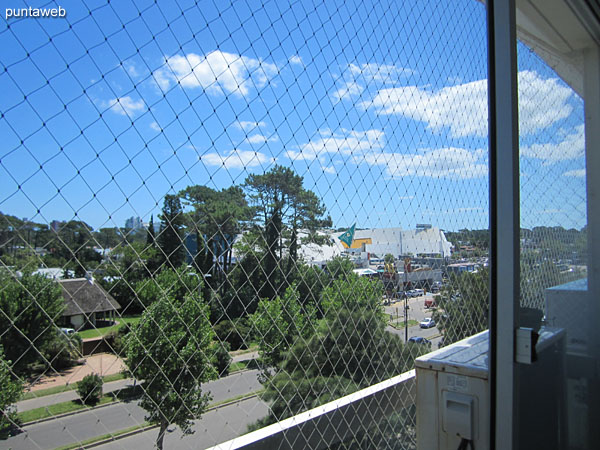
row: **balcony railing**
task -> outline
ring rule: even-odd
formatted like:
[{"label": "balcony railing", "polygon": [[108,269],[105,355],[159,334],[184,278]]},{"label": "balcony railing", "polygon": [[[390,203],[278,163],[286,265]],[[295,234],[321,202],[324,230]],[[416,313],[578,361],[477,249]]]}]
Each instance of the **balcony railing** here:
[{"label": "balcony railing", "polygon": [[416,393],[415,369],[300,414],[213,447],[208,450],[259,449],[306,449],[317,450],[331,447],[354,438],[378,425],[383,420],[394,414],[413,407]]}]

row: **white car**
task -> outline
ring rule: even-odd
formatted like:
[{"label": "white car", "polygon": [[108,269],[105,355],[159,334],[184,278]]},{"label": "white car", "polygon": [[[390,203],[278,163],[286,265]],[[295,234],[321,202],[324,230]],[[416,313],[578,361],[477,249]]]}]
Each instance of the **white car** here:
[{"label": "white car", "polygon": [[424,320],[420,322],[420,328],[431,328],[435,326],[435,321],[431,318],[425,318]]}]

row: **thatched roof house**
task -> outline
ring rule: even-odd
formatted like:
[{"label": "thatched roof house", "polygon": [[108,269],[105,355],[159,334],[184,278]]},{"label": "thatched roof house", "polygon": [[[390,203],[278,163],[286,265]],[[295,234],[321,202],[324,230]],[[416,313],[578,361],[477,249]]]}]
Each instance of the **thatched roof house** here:
[{"label": "thatched roof house", "polygon": [[63,316],[75,329],[80,329],[88,322],[95,326],[97,320],[107,318],[113,318],[117,310],[121,309],[119,303],[105,290],[91,278],[80,278],[76,279],[64,279],[58,281],[62,288],[65,305]]}]

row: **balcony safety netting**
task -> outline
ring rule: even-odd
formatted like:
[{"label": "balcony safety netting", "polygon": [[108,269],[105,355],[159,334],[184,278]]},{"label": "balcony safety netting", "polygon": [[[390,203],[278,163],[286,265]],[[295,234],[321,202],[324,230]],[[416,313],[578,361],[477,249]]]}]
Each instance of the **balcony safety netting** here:
[{"label": "balcony safety netting", "polygon": [[[26,2],[11,0],[4,9],[0,30],[0,422],[0,446],[16,449],[74,448],[92,444],[105,448],[205,448],[286,419],[413,369],[414,358],[487,328],[489,227],[486,7],[472,0],[439,2],[355,1],[226,2],[179,0]],[[526,216],[523,225],[524,268],[541,281],[524,286],[523,303],[539,309],[539,289],[580,263],[583,221],[569,209],[580,211],[580,108],[575,95],[534,56],[521,57],[522,102],[533,102],[541,95],[552,107],[531,109],[522,167],[528,179],[522,205],[542,212]],[[415,448],[414,387],[406,384],[401,405],[383,419],[376,412],[389,406],[386,396],[358,421],[356,433],[339,448]],[[553,238],[564,231],[568,243]]]}]

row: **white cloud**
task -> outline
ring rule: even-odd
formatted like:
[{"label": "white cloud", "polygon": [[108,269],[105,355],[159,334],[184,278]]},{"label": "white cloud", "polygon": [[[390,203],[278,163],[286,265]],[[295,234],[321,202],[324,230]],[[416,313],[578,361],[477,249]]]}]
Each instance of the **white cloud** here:
[{"label": "white cloud", "polygon": [[[385,136],[383,131],[375,129],[363,131],[341,129],[335,133],[329,130],[320,131],[318,137],[303,145],[296,151],[287,150],[286,156],[293,161],[318,159],[323,162],[327,160],[325,156],[338,155],[349,157],[351,161],[357,165],[366,164],[372,166],[383,166],[389,177],[418,176],[436,178],[467,179],[482,177],[488,173],[487,163],[485,159],[487,152],[482,149],[470,150],[452,147],[436,149],[421,149],[415,153],[396,153],[384,151],[385,143]],[[328,173],[334,173],[324,169]]]},{"label": "white cloud", "polygon": [[[448,127],[453,137],[473,136],[487,137],[487,80],[480,80],[443,88],[436,91],[429,91],[417,86],[407,86],[382,89],[369,101],[362,102],[361,106],[366,109],[373,109],[380,114],[397,114],[415,120],[425,122],[431,131],[436,132]],[[573,91],[559,83],[558,79],[543,79],[537,73],[530,71],[523,71],[518,74],[519,94],[519,127],[522,135],[533,134],[569,116],[573,109],[568,103]]]},{"label": "white cloud", "polygon": [[304,63],[302,59],[299,55],[294,55],[289,58],[289,62],[292,64],[294,64],[304,66]]},{"label": "white cloud", "polygon": [[412,74],[413,70],[391,65],[368,63],[362,64],[349,64],[347,68],[340,78],[344,81],[340,88],[331,94],[332,98],[337,101],[341,100],[354,98],[360,95],[370,84],[374,82],[387,84],[396,82],[403,77]]},{"label": "white cloud", "polygon": [[165,69],[156,70],[152,75],[156,84],[162,92],[166,92],[170,85],[170,79],[168,71]]},{"label": "white cloud", "polygon": [[323,167],[322,169],[324,173],[332,174],[336,174],[337,173],[335,167],[331,166],[327,166],[329,167]]},{"label": "white cloud", "polygon": [[150,123],[150,128],[155,131],[158,132],[162,131],[161,130],[160,126],[156,123],[158,122],[152,121],[154,122]]},{"label": "white cloud", "polygon": [[255,167],[275,162],[275,159],[259,152],[251,151],[247,151],[234,149],[223,156],[217,153],[209,153],[201,156],[199,160],[210,166],[221,166],[230,169],[243,169]]},{"label": "white cloud", "polygon": [[523,146],[520,150],[522,155],[526,157],[542,160],[546,164],[552,164],[561,161],[574,159],[584,156],[585,144],[584,125],[577,126],[573,133],[565,135],[561,141],[556,143],[533,144],[529,146]]},{"label": "white cloud", "polygon": [[252,144],[258,144],[267,142],[267,140],[268,140],[266,136],[259,134],[255,134],[251,136],[249,136],[246,141]]},{"label": "white cloud", "polygon": [[252,134],[254,135],[247,137],[246,141],[251,144],[260,144],[268,142],[275,142],[277,141],[277,137],[272,137],[270,138],[261,134]]},{"label": "white cloud", "polygon": [[367,80],[372,80],[387,83],[392,83],[397,82],[399,78],[413,74],[413,70],[392,65],[370,63],[360,64],[361,65],[349,64],[349,72],[356,78],[359,77]]},{"label": "white cloud", "polygon": [[249,132],[253,131],[257,128],[267,127],[266,126],[265,122],[239,121],[235,123],[235,127],[243,131]]},{"label": "white cloud", "polygon": [[127,73],[132,77],[137,77],[140,75],[134,63],[130,62],[124,62],[123,65]]},{"label": "white cloud", "polygon": [[292,160],[308,160],[317,159],[329,154],[355,155],[382,148],[385,142],[383,131],[374,129],[365,131],[359,131],[342,129],[338,132],[334,133],[329,130],[323,130],[319,132],[319,136],[314,140],[312,140],[302,146],[297,150],[288,150],[286,156]]},{"label": "white cloud", "polygon": [[365,88],[358,83],[354,81],[347,81],[343,86],[332,94],[332,97],[336,100],[341,100],[347,98],[354,97],[360,95]]},{"label": "white cloud", "polygon": [[143,100],[134,101],[130,96],[125,96],[118,98],[109,100],[109,101],[104,103],[104,106],[111,109],[111,111],[121,115],[126,115],[131,116],[138,112],[144,111],[146,110],[146,106]]},{"label": "white cloud", "polygon": [[163,90],[164,80],[178,83],[185,88],[202,88],[210,92],[219,93],[232,93],[238,95],[247,95],[251,87],[263,87],[267,81],[278,73],[278,69],[276,65],[257,59],[216,50],[205,55],[190,53],[186,55],[177,55],[166,59],[166,67],[158,71],[159,75],[155,72],[154,77]]},{"label": "white cloud", "polygon": [[487,174],[488,170],[486,162],[481,160],[482,151],[471,151],[461,148],[448,147],[439,149],[428,149],[416,154],[386,153],[365,155],[365,159],[368,164],[384,166],[389,176],[393,177],[416,176],[435,178],[466,179],[478,178]]},{"label": "white cloud", "polygon": [[565,176],[581,178],[586,176],[586,170],[584,169],[575,169],[577,170],[572,170],[568,171],[563,174]]}]

